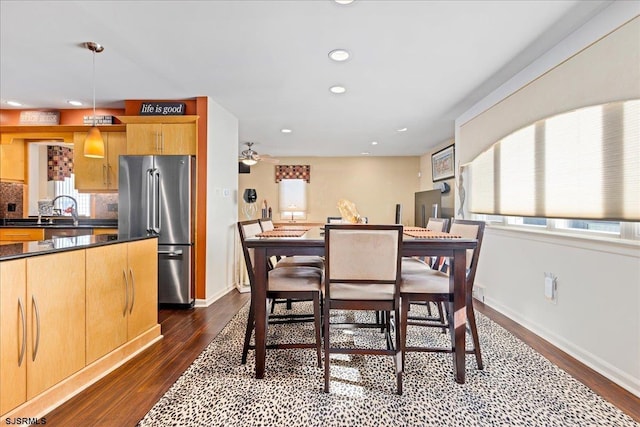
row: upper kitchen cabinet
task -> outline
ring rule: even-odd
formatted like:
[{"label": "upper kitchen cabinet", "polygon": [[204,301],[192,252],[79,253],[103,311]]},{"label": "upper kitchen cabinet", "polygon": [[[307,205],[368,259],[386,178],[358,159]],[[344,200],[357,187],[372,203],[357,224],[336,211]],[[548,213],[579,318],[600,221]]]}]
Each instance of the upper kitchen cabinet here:
[{"label": "upper kitchen cabinet", "polygon": [[24,139],[16,139],[0,144],[0,181],[15,182],[24,182],[25,178],[25,151]]},{"label": "upper kitchen cabinet", "polygon": [[110,192],[117,191],[118,187],[118,179],[119,157],[121,155],[127,154],[127,137],[125,132],[101,132],[105,145],[105,157],[101,159],[84,157],[84,142],[86,138],[86,132],[75,132],[74,137],[74,168],[76,189],[81,192]]},{"label": "upper kitchen cabinet", "polygon": [[117,119],[126,124],[127,144],[127,154],[138,155],[195,155],[197,150],[197,122],[198,116],[124,116]]}]

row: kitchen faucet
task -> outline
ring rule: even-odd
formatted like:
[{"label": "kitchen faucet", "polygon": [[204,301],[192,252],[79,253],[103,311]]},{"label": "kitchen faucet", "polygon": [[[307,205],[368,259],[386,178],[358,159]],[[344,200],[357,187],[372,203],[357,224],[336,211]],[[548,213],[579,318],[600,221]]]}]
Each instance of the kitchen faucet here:
[{"label": "kitchen faucet", "polygon": [[73,219],[73,224],[76,228],[78,225],[78,212],[77,208],[78,206],[77,201],[74,197],[67,195],[59,195],[61,196],[57,196],[51,201],[51,206],[54,206],[55,202],[59,199],[65,197],[70,199],[73,201],[73,205],[71,208],[71,215]]}]

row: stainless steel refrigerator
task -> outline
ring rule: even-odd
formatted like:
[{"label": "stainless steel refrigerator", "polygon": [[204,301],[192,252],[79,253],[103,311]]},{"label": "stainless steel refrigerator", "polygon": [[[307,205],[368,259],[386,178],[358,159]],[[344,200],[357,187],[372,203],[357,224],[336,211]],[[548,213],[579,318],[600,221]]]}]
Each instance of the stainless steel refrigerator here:
[{"label": "stainless steel refrigerator", "polygon": [[158,301],[160,306],[173,306],[192,307],[194,303],[194,263],[193,244],[194,240],[195,156],[163,155],[161,156],[120,156],[119,165],[119,191],[118,224],[119,234],[130,236],[158,235]]}]

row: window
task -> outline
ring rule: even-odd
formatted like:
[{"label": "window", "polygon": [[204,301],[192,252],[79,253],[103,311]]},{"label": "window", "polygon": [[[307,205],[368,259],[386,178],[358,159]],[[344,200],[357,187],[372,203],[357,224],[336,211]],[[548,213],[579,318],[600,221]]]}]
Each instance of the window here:
[{"label": "window", "polygon": [[[70,177],[64,179],[64,181],[54,181],[54,197],[62,195],[67,195],[76,199],[78,204],[78,215],[89,217],[91,216],[90,207],[90,194],[82,194],[77,192],[75,188],[75,175],[72,173]],[[64,209],[72,204],[71,199],[62,199],[56,201],[55,209]]]},{"label": "window", "polygon": [[523,217],[519,220],[509,219],[510,224],[544,226],[547,218],[569,218],[552,224],[557,228],[591,230],[619,233],[620,221],[640,221],[640,121],[640,100],[629,100],[582,108],[540,120],[501,139],[463,168],[464,182],[468,182],[470,211],[478,214]]},{"label": "window", "polygon": [[282,179],[279,183],[279,210],[281,215],[281,219],[291,220],[292,221],[299,219],[306,219],[306,212],[307,208],[306,201],[306,181],[303,179]]}]

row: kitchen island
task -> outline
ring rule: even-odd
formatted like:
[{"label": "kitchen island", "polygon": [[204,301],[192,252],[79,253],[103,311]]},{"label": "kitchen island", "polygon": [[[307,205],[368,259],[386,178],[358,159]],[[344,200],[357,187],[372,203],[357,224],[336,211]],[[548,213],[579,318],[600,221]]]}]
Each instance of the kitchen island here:
[{"label": "kitchen island", "polygon": [[45,414],[162,338],[157,318],[157,239],[153,237],[105,234],[76,236],[6,244],[0,246],[0,416],[5,417],[37,417]]}]

